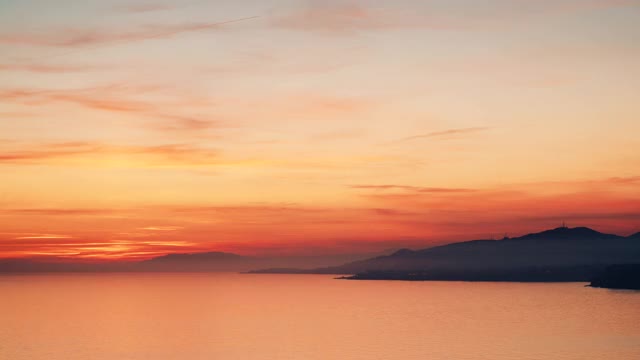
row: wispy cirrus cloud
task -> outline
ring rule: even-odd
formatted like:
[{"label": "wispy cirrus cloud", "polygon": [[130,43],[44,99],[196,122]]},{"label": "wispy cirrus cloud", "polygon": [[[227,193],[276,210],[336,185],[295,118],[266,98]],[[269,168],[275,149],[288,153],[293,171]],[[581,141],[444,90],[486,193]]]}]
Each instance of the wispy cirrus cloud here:
[{"label": "wispy cirrus cloud", "polygon": [[52,234],[24,234],[14,238],[14,239],[19,240],[28,240],[47,239],[70,239],[74,237],[68,235]]},{"label": "wispy cirrus cloud", "polygon": [[16,209],[7,209],[0,211],[0,213],[9,214],[24,215],[47,216],[93,216],[109,214],[113,213],[113,210],[109,209],[85,208],[18,208]]},{"label": "wispy cirrus cloud", "polygon": [[225,21],[213,22],[189,22],[173,24],[155,24],[122,31],[116,31],[109,29],[83,29],[77,28],[50,30],[46,32],[32,32],[0,33],[0,44],[42,46],[73,48],[80,48],[90,46],[94,46],[168,38],[183,34],[204,31],[220,30],[225,25],[258,18],[258,16],[252,16]]},{"label": "wispy cirrus cloud", "polygon": [[168,231],[177,231],[183,229],[183,227],[179,226],[150,226],[146,227],[143,227],[138,230],[155,231],[165,232]]},{"label": "wispy cirrus cloud", "polygon": [[0,164],[74,164],[92,166],[134,167],[141,166],[192,166],[217,164],[220,160],[218,151],[189,144],[170,144],[145,146],[137,145],[119,145],[85,142],[38,144],[6,147],[0,150]]},{"label": "wispy cirrus cloud", "polygon": [[178,104],[160,105],[156,102],[138,97],[142,94],[157,91],[158,87],[137,87],[123,86],[117,85],[101,86],[92,88],[56,90],[24,89],[10,89],[0,90],[0,97],[5,100],[24,105],[40,106],[52,103],[69,103],[90,109],[131,114],[162,121],[160,123],[154,122],[151,127],[158,130],[167,131],[200,131],[223,126],[229,126],[216,119],[212,119],[208,116],[191,116],[175,113],[166,108],[178,108],[190,107],[191,103],[187,100],[183,100]]},{"label": "wispy cirrus cloud", "polygon": [[39,63],[0,63],[0,71],[16,71],[40,73],[54,74],[63,73],[61,74],[76,72],[82,72],[107,69],[110,68],[106,66],[84,65],[62,65]]},{"label": "wispy cirrus cloud", "polygon": [[164,240],[136,241],[125,239],[94,239],[90,240],[69,238],[70,239],[34,239],[25,244],[24,239],[5,239],[0,236],[0,248],[2,252],[2,258],[21,257],[51,259],[95,260],[120,259],[130,260],[143,259],[185,249],[184,251],[204,251],[196,245],[187,241],[175,240],[168,241]]},{"label": "wispy cirrus cloud", "polygon": [[84,154],[92,154],[103,150],[102,146],[97,144],[83,143],[60,143],[56,144],[38,145],[26,149],[22,148],[17,149],[13,146],[9,148],[2,149],[0,153],[0,163],[11,163],[36,162],[51,159],[61,158]]},{"label": "wispy cirrus cloud", "polygon": [[155,128],[159,130],[172,132],[179,131],[204,131],[212,128],[227,127],[231,126],[227,123],[207,116],[198,117],[155,113],[157,114],[149,115],[158,119],[165,119],[171,121],[168,123],[158,124]]},{"label": "wispy cirrus cloud", "polygon": [[[148,119],[148,128],[166,132],[189,132],[201,135],[210,129],[236,128],[240,126],[238,121],[232,121],[217,113],[221,110],[213,107],[219,103],[210,99],[181,93],[169,86],[133,86],[126,84],[110,84],[112,85],[72,89],[40,89],[18,88],[0,89],[0,98],[8,102],[26,106],[40,107],[51,104],[68,103],[94,110],[116,112],[140,118]],[[377,100],[360,96],[336,95],[310,92],[301,94],[280,94],[269,97],[244,99],[232,98],[226,99],[225,105],[234,105],[251,109],[261,109],[262,113],[268,112],[285,120],[287,116],[298,116],[306,118],[321,117],[326,119],[328,115],[336,115],[370,111],[379,103]]]},{"label": "wispy cirrus cloud", "polygon": [[640,184],[640,176],[630,176],[626,177],[612,177],[605,180],[605,181],[610,183],[613,184]]},{"label": "wispy cirrus cloud", "polygon": [[626,211],[622,212],[612,211],[611,212],[601,211],[599,212],[589,208],[589,211],[577,212],[567,212],[560,215],[537,215],[529,217],[522,217],[526,220],[539,221],[557,221],[560,217],[564,220],[569,221],[573,223],[584,224],[593,220],[604,220],[602,219],[620,221],[640,221],[640,211]]},{"label": "wispy cirrus cloud", "polygon": [[61,90],[53,90],[11,89],[0,90],[0,96],[7,101],[11,101],[21,103],[27,105],[40,105],[55,102],[67,102],[94,109],[122,112],[141,112],[153,110],[153,104],[139,100],[135,100],[128,96],[116,95],[117,92],[121,94],[125,90],[110,86],[104,87],[98,87],[81,89]]},{"label": "wispy cirrus cloud", "polygon": [[477,191],[476,189],[462,188],[431,187],[423,187],[403,185],[396,185],[384,184],[382,185],[350,185],[349,187],[354,189],[369,190],[400,190],[421,193],[467,193]]},{"label": "wispy cirrus cloud", "polygon": [[437,138],[446,138],[470,134],[486,131],[492,129],[489,127],[471,127],[467,128],[458,128],[432,132],[423,134],[414,135],[396,140],[400,142],[420,139]]}]

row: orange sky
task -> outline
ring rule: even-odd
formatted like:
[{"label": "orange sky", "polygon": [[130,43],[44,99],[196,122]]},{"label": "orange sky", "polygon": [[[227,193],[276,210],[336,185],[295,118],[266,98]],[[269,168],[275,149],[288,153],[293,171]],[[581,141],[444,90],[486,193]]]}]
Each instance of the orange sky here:
[{"label": "orange sky", "polygon": [[640,2],[635,0],[457,0],[355,2],[343,1],[151,1],[88,2],[28,0],[0,3],[0,257],[53,257],[83,259],[141,259],[170,252],[229,251],[245,254],[290,254],[368,252],[407,246],[421,247],[457,240],[521,234],[566,223],[624,235],[640,230]]}]

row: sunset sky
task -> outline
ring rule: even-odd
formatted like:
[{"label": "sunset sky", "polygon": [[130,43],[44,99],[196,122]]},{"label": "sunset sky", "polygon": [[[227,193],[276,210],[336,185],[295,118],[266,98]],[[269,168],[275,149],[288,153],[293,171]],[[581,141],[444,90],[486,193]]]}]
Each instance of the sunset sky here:
[{"label": "sunset sky", "polygon": [[226,251],[244,254],[296,254],[370,252],[399,247],[421,247],[459,240],[521,234],[566,224],[626,235],[640,230],[640,0],[514,0],[258,1],[172,0],[158,1],[0,0],[0,257],[51,257],[77,259],[139,259],[172,252]]}]

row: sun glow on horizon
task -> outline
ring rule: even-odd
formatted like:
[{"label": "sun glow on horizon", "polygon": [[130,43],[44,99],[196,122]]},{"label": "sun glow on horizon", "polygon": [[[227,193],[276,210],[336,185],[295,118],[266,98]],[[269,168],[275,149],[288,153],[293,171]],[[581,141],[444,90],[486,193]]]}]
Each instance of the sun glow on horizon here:
[{"label": "sun glow on horizon", "polygon": [[164,2],[164,6],[149,6],[128,0],[115,7],[96,0],[69,7],[39,0],[11,1],[0,3],[0,69],[0,258],[131,260],[178,252],[224,251],[251,254],[354,253],[405,247],[423,247],[452,241],[531,232],[566,222],[624,235],[640,231],[640,96],[640,44],[640,4],[636,1],[519,1],[520,7],[505,1],[382,1],[378,3],[326,1]]}]

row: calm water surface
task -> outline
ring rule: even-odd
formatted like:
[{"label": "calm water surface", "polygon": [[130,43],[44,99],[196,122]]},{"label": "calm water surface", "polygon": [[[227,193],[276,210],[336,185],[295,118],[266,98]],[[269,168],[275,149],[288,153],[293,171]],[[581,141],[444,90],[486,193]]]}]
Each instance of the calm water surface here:
[{"label": "calm water surface", "polygon": [[533,359],[566,360],[640,360],[640,292],[592,289],[578,283],[550,284],[435,282],[340,281],[327,276],[299,275],[188,274],[94,274],[90,275],[44,275],[0,276],[0,360],[68,360],[245,359],[363,359],[524,360]]}]

